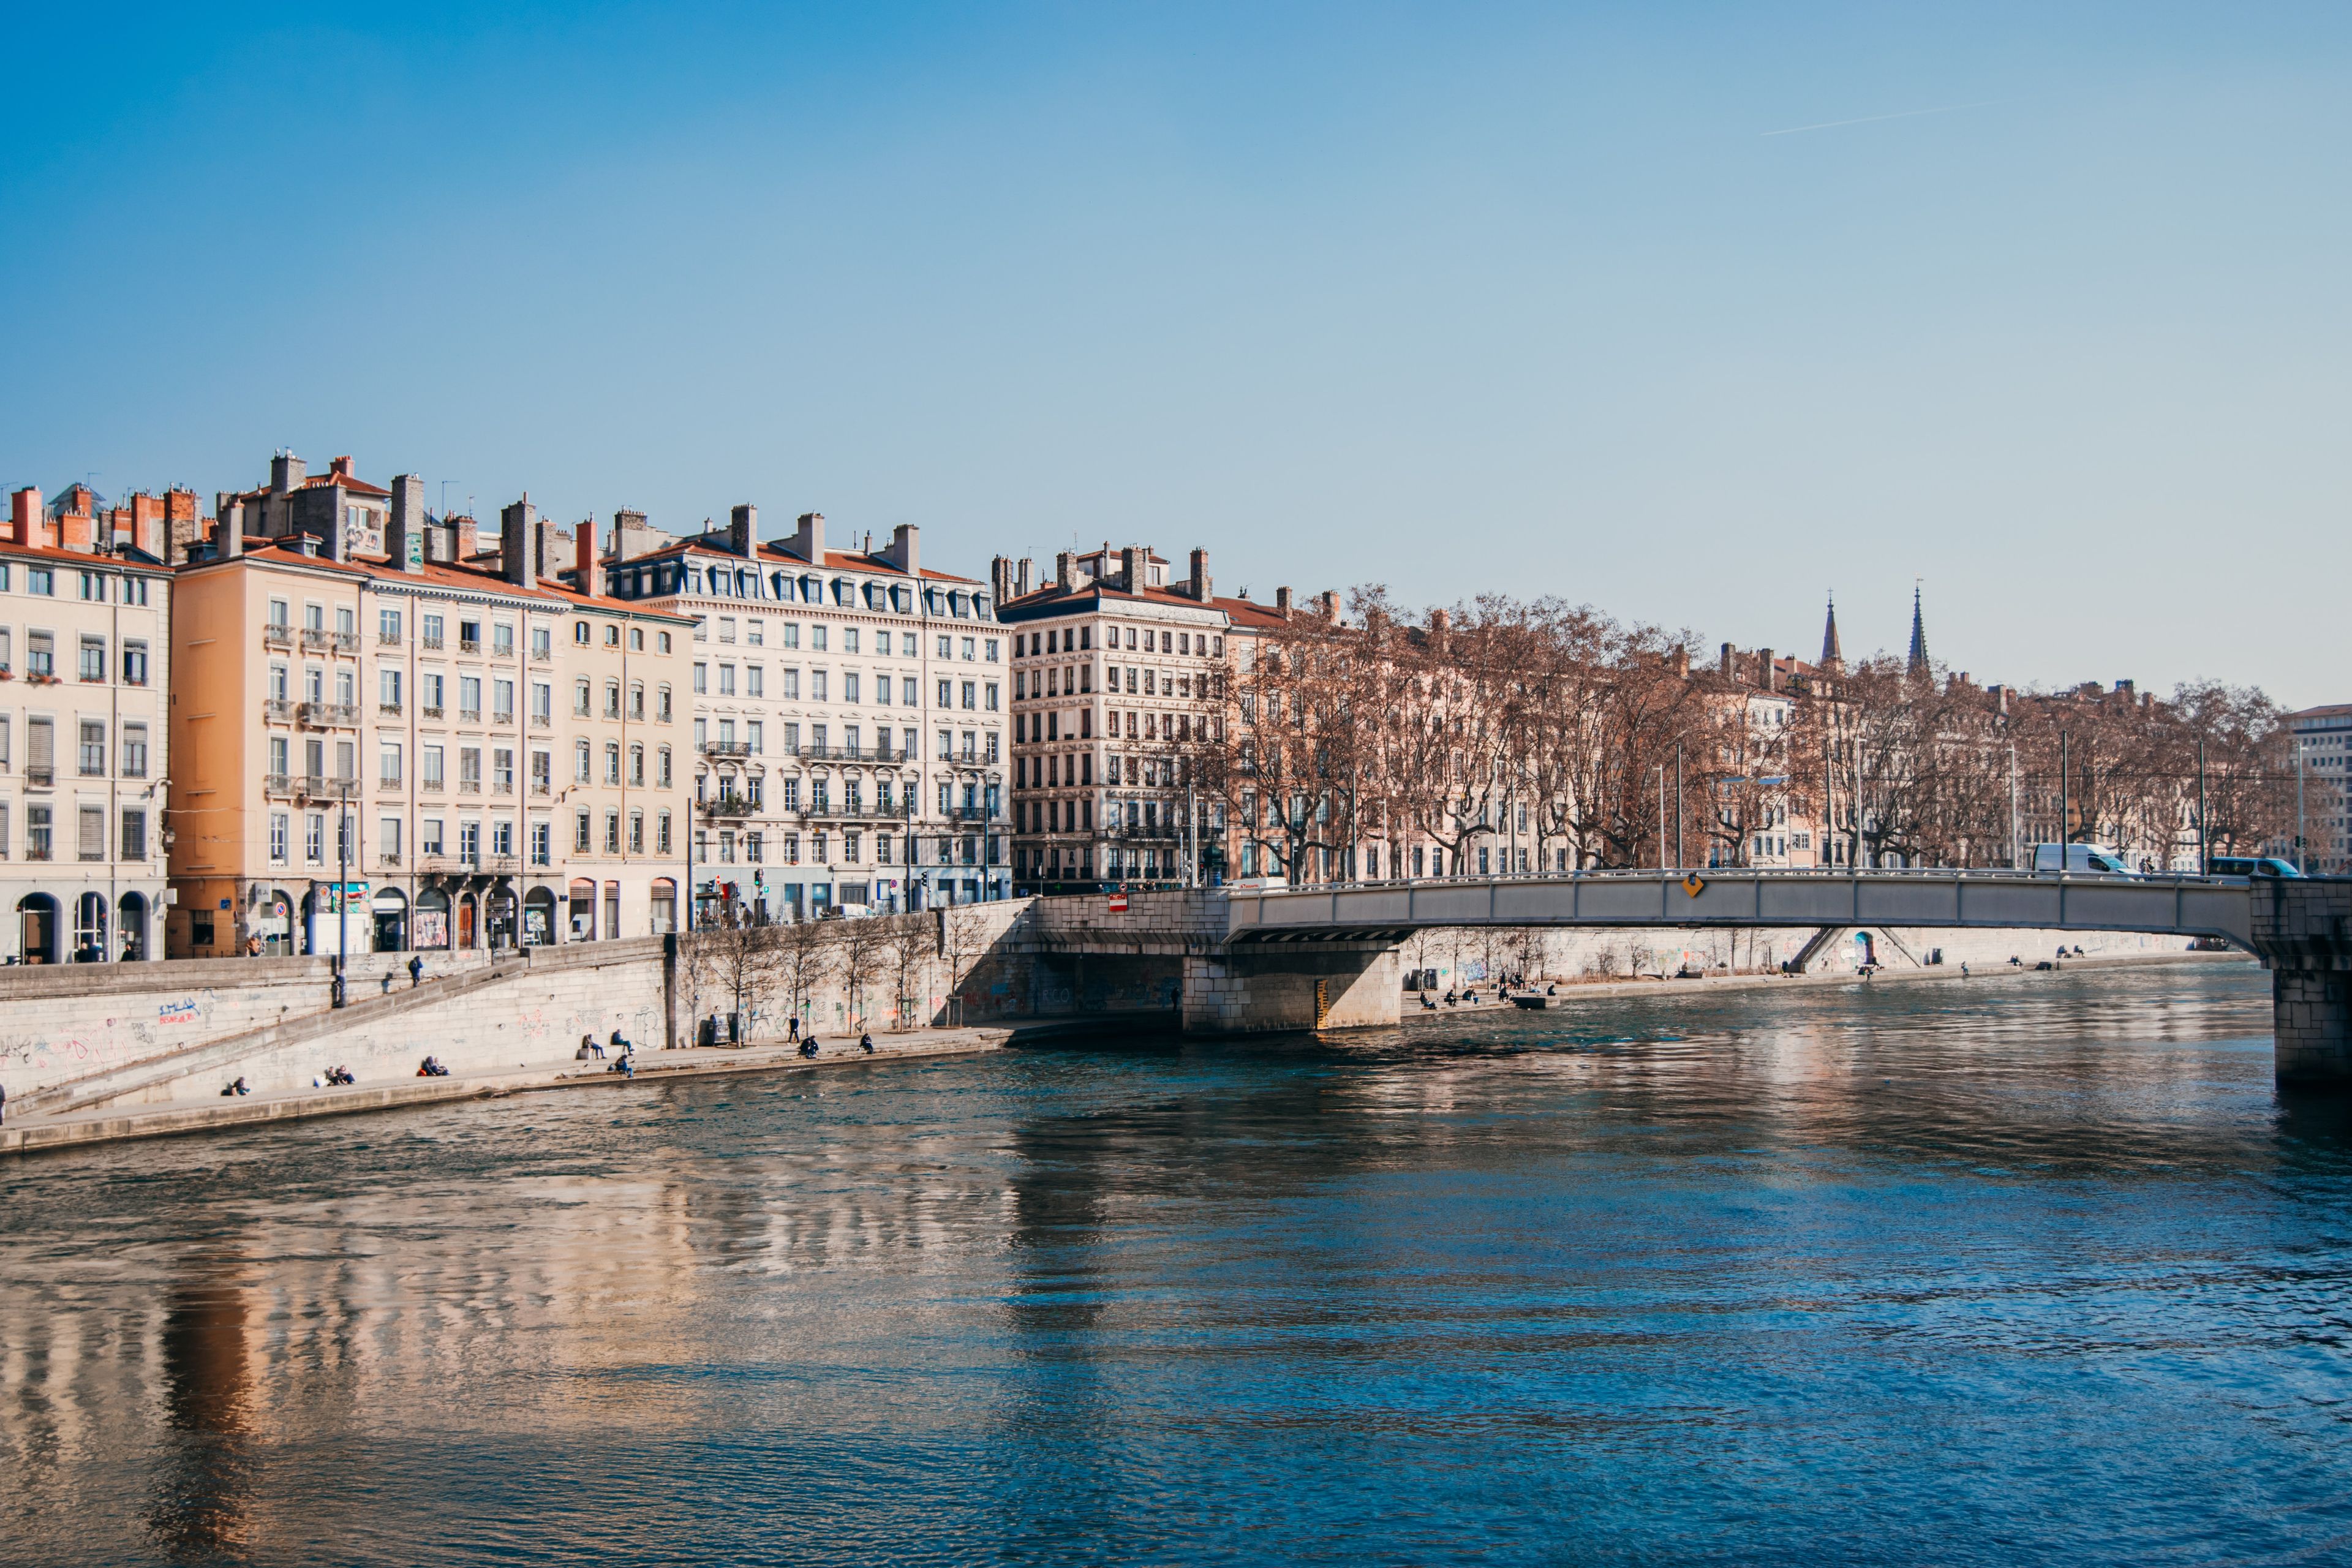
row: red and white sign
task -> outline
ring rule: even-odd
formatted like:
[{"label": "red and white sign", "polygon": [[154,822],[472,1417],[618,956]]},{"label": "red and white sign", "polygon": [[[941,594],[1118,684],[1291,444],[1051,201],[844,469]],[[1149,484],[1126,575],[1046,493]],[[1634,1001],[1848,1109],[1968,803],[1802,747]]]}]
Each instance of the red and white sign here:
[{"label": "red and white sign", "polygon": [[1112,913],[1123,913],[1129,910],[1129,897],[1124,891],[1110,893],[1108,898],[1108,910]]}]

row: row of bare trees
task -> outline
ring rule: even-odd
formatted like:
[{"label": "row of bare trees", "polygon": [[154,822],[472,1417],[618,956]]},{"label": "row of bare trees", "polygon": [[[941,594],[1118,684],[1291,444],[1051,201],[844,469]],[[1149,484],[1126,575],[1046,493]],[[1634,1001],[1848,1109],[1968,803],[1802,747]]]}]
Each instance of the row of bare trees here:
[{"label": "row of bare trees", "polygon": [[839,994],[849,1030],[919,1028],[931,1018],[928,999],[935,988],[952,994],[982,954],[982,939],[968,912],[944,909],[931,913],[766,924],[724,921],[700,928],[688,940],[694,1016],[735,1015],[747,1036],[781,1036],[793,1018],[813,1028],[812,1007],[821,994]]},{"label": "row of bare trees", "polygon": [[1694,668],[1691,633],[1617,622],[1587,606],[1498,595],[1416,616],[1402,612],[1383,587],[1355,591],[1342,618],[1305,612],[1240,646],[1223,725],[1198,727],[1186,773],[1226,823],[1227,872],[1312,880],[1474,871],[1752,863],[1761,844],[1774,858],[1862,865],[2001,865],[2021,846],[2058,838],[2114,844],[2154,865],[2193,863],[2200,840],[2210,853],[2249,853],[2282,845],[2295,833],[2293,763],[2284,713],[2260,691],[2209,684],[2183,687],[2162,700],[2095,687],[2046,692],[1988,688],[1881,657],[1834,668],[1768,667],[1757,654]]}]

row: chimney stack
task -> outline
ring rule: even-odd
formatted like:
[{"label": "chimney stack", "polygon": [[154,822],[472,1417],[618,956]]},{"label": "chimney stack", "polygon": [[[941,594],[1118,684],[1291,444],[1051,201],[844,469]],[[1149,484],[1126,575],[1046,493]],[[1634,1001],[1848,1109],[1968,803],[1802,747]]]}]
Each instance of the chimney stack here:
[{"label": "chimney stack", "polygon": [[800,515],[793,550],[814,568],[821,570],[824,567],[824,519],[822,513],[813,512]]},{"label": "chimney stack", "polygon": [[735,505],[731,510],[728,547],[732,554],[748,559],[752,555],[756,545],[757,523],[757,506],[746,503]]},{"label": "chimney stack", "polygon": [[1212,585],[1207,565],[1207,552],[1202,548],[1193,548],[1190,553],[1190,573],[1188,589],[1190,595],[1204,605],[1212,600]]},{"label": "chimney stack", "polygon": [[226,506],[217,509],[215,534],[215,554],[216,558],[235,558],[242,555],[247,517],[247,504],[241,500],[231,500]]},{"label": "chimney stack", "polygon": [[307,469],[304,460],[288,451],[280,451],[272,458],[270,488],[271,495],[282,497],[299,488],[305,480]]},{"label": "chimney stack", "polygon": [[1009,558],[999,554],[992,558],[990,578],[992,592],[996,604],[1000,607],[1012,597],[1012,563]]},{"label": "chimney stack", "polygon": [[1328,590],[1318,597],[1318,613],[1325,621],[1336,625],[1339,618],[1339,595],[1336,590]]},{"label": "chimney stack", "polygon": [[1074,586],[1075,557],[1072,552],[1066,551],[1055,553],[1055,579],[1057,586],[1063,591],[1067,592]]},{"label": "chimney stack", "polygon": [[1130,594],[1140,595],[1148,585],[1147,549],[1130,545],[1120,550],[1121,585]]},{"label": "chimney stack", "polygon": [[331,472],[333,476],[343,479],[351,479],[353,472],[352,458],[348,455],[335,457],[331,462]]},{"label": "chimney stack", "polygon": [[1291,589],[1287,586],[1279,586],[1276,591],[1275,607],[1277,614],[1286,619],[1290,616],[1292,608],[1292,597]]},{"label": "chimney stack", "polygon": [[389,566],[397,573],[414,572],[424,558],[424,479],[416,474],[397,475],[392,484],[392,502],[384,539]]},{"label": "chimney stack", "polygon": [[916,525],[901,523],[895,528],[886,558],[911,577],[919,579],[919,531]]},{"label": "chimney stack", "polygon": [[577,588],[580,593],[593,596],[597,595],[601,586],[597,581],[595,540],[596,531],[593,518],[583,518],[575,527],[573,538],[574,549],[574,569]]},{"label": "chimney stack", "polygon": [[1034,591],[1034,568],[1033,558],[1024,557],[1018,561],[1015,576],[1015,595],[1024,597]]},{"label": "chimney stack", "polygon": [[1689,679],[1689,653],[1687,647],[1680,644],[1674,646],[1670,656],[1675,675],[1681,679]]},{"label": "chimney stack", "polygon": [[471,563],[479,552],[478,520],[468,514],[462,514],[450,524],[449,545],[452,562],[460,564]]},{"label": "chimney stack", "polygon": [[1774,665],[1774,654],[1772,648],[1765,647],[1759,650],[1758,657],[1759,666],[1758,684],[1764,691],[1770,692],[1777,689],[1777,671]]},{"label": "chimney stack", "polygon": [[526,587],[533,585],[537,580],[536,563],[531,558],[536,543],[535,510],[525,492],[523,499],[502,509],[499,564],[501,576],[509,584]]},{"label": "chimney stack", "polygon": [[37,542],[36,535],[42,510],[42,493],[37,487],[26,487],[13,493],[11,505],[10,541],[20,545],[31,545]]}]

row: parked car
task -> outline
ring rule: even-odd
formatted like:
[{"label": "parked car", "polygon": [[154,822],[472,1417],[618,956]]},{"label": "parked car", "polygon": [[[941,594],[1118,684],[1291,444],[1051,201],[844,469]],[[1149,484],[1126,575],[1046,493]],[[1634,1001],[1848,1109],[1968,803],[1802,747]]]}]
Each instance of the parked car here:
[{"label": "parked car", "polygon": [[2062,868],[2060,856],[2063,848],[2064,857],[2063,868],[2069,873],[2119,875],[2137,875],[2121,853],[2110,847],[2090,844],[2039,844],[2034,847],[2032,868],[2037,873],[2058,871]]},{"label": "parked car", "polygon": [[2214,856],[2208,858],[2208,875],[2221,876],[2299,878],[2305,874],[2289,862],[2275,857],[2234,857]]}]

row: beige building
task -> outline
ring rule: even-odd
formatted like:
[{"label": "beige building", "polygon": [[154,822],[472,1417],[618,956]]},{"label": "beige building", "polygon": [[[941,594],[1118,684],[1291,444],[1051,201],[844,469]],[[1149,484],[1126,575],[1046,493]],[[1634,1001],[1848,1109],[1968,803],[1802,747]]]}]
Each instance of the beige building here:
[{"label": "beige building", "polygon": [[569,538],[541,527],[527,500],[505,510],[497,549],[479,548],[472,519],[427,517],[419,479],[404,475],[388,492],[357,480],[339,459],[332,488],[377,501],[340,501],[310,518],[263,491],[222,497],[213,547],[178,571],[173,646],[182,672],[173,704],[172,880],[180,896],[169,945],[173,956],[236,953],[257,937],[267,952],[335,952],[340,910],[347,952],[490,948],[646,934],[674,929],[686,867],[688,624],[662,614],[576,593],[560,580],[553,548]]},{"label": "beige building", "polygon": [[1282,622],[1279,609],[1213,595],[1204,551],[1193,550],[1185,579],[1171,582],[1168,563],[1144,547],[1058,555],[1054,581],[1032,589],[1024,562],[1000,616],[1013,633],[1014,869],[1021,887],[1053,893],[1104,882],[1170,886],[1225,872],[1221,808],[1188,795],[1184,752],[1223,721],[1228,666],[1244,638]]},{"label": "beige building", "polygon": [[604,587],[623,603],[691,619],[692,856],[698,921],[735,908],[782,920],[840,910],[898,910],[1002,899],[1011,892],[1005,816],[1007,671],[1004,636],[990,585],[921,566],[918,529],[902,525],[886,548],[828,549],[823,516],[804,514],[789,539],[760,541],[756,509],[736,506],[727,529],[676,541],[647,528],[641,513],[618,514]]},{"label": "beige building", "polygon": [[137,497],[128,508],[103,510],[88,489],[75,485],[47,507],[36,489],[16,491],[0,552],[0,895],[16,913],[0,939],[7,963],[149,959],[159,955],[157,919],[168,898],[164,873],[165,700],[171,662],[166,640],[172,582],[160,559],[164,515],[155,498]]}]

